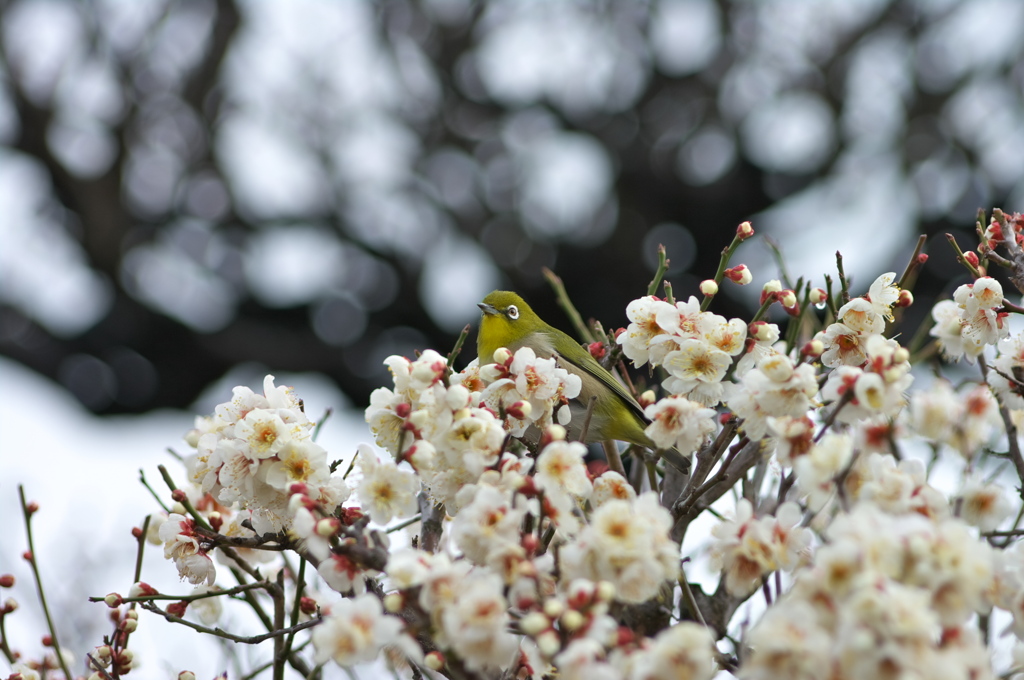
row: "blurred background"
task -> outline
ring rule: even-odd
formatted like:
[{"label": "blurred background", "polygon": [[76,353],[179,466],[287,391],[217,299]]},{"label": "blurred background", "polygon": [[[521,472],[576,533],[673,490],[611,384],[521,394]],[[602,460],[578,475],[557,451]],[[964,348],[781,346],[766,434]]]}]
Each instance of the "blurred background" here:
[{"label": "blurred background", "polygon": [[[560,275],[580,311],[612,328],[625,324],[624,305],[646,291],[660,242],[667,245],[676,294],[693,294],[743,219],[780,243],[791,278],[834,271],[834,252],[842,249],[859,293],[882,271],[902,271],[918,234],[928,234],[930,259],[916,290],[919,303],[905,319],[912,333],[955,269],[943,233],[954,231],[968,248],[978,207],[1020,209],[1024,199],[1024,64],[1021,59],[1024,4],[1013,0],[899,0],[734,2],[703,0],[564,2],[180,0],[3,0],[0,4],[0,353],[61,386],[91,412],[110,415],[192,405],[203,390],[242,364],[280,371],[316,371],[328,377],[358,406],[387,379],[383,357],[430,347],[446,353],[484,294],[497,287],[517,289],[552,323],[568,326],[540,272],[546,266]],[[744,245],[736,260],[752,266],[756,287],[781,273],[763,240]],[[726,285],[714,309],[726,315],[742,313],[757,293]]]},{"label": "blurred background", "polygon": [[[193,416],[228,398],[235,383],[258,388],[266,371],[298,389],[312,417],[337,409],[320,442],[346,461],[368,435],[360,414],[371,390],[389,382],[382,358],[427,347],[446,353],[486,292],[498,287],[518,290],[550,323],[570,328],[540,272],[554,269],[581,313],[613,328],[626,324],[625,305],[645,293],[664,243],[677,296],[695,295],[740,221],[751,219],[758,233],[736,256],[754,270],[751,291],[727,283],[711,309],[726,316],[748,314],[762,283],[783,273],[763,237],[779,242],[790,279],[833,272],[839,249],[858,295],[883,271],[902,272],[920,233],[930,256],[898,332],[913,336],[935,299],[963,282],[944,233],[970,248],[977,208],[1024,209],[1024,4],[1016,0],[770,0],[626,0],[537,2],[260,0],[0,0],[0,383],[9,396],[0,415],[0,518],[5,518],[0,573],[17,573],[24,618],[9,626],[14,644],[35,655],[43,625],[20,553],[26,544],[13,483],[22,482],[42,507],[36,518],[36,548],[68,646],[81,654],[109,631],[100,610],[83,605],[83,595],[127,590],[135,553],[128,530],[156,506],[137,480],[139,467],[155,482],[169,446],[177,447]],[[202,678],[239,663],[237,652],[218,648],[203,636],[168,637],[168,626],[146,625],[136,635],[146,677],[170,677],[186,658]],[[158,549],[147,552],[146,580],[170,592],[184,589]]]}]

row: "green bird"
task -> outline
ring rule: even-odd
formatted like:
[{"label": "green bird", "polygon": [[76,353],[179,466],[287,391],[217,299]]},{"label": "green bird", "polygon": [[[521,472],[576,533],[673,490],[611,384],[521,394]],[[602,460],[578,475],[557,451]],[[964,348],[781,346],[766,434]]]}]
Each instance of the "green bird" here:
[{"label": "green bird", "polygon": [[[556,357],[560,367],[580,378],[582,383],[580,395],[570,406],[572,410],[569,432],[569,438],[577,439],[581,433],[587,407],[592,396],[597,396],[586,437],[587,443],[611,440],[623,441],[653,450],[657,448],[644,431],[649,422],[642,408],[618,380],[570,336],[543,321],[518,294],[507,291],[493,291],[478,305],[482,312],[477,344],[478,357],[481,364],[492,363],[495,350],[504,347],[513,353],[523,347],[530,347],[538,357]],[[689,471],[689,460],[675,449],[659,451],[667,461],[684,472]]]}]

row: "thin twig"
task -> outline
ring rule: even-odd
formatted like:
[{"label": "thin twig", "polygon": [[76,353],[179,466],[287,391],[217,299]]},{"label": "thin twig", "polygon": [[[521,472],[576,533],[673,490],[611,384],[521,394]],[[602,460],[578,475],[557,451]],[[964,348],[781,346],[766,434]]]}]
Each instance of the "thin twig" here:
[{"label": "thin twig", "polygon": [[38,597],[45,616],[53,647],[58,663],[66,678],[74,678],[69,671],[60,645],[58,635],[46,600],[44,588],[38,566],[38,556],[34,547],[34,541],[31,523],[31,517],[33,513],[30,509],[25,497],[23,485],[19,484],[18,489],[27,538],[28,546],[28,561],[35,581]]},{"label": "thin twig", "polygon": [[556,299],[568,316],[579,338],[588,344],[596,341],[583,319],[570,300],[562,281],[553,271],[545,267],[542,270],[543,275],[552,287],[556,295]]},{"label": "thin twig", "polygon": [[232,634],[219,628],[211,628],[187,620],[169,613],[150,603],[141,603],[142,608],[162,616],[168,621],[174,623],[179,623],[194,630],[238,643],[249,644],[258,644],[267,640],[280,637],[311,628],[319,624],[321,620],[319,616],[308,621],[286,628],[272,630],[264,634],[245,637]]}]

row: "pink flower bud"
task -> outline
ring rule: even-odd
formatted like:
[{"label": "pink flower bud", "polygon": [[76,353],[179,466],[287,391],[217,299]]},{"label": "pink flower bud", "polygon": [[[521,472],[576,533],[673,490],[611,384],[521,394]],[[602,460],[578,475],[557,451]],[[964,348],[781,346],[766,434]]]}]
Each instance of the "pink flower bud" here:
[{"label": "pink flower bud", "polygon": [[29,501],[26,505],[25,509],[26,509],[27,514],[31,515],[38,511],[40,506],[36,501]]},{"label": "pink flower bud", "polygon": [[767,322],[762,321],[758,321],[749,325],[748,331],[748,335],[756,341],[768,341],[771,337],[770,329]]},{"label": "pink flower bud", "polygon": [[805,344],[801,349],[801,353],[805,356],[815,358],[819,357],[824,351],[824,345],[822,341],[817,339],[813,339]]},{"label": "pink flower bud", "polygon": [[737,227],[736,234],[737,238],[742,241],[747,239],[754,235],[753,227],[749,221],[744,221]]},{"label": "pink flower bud", "polygon": [[41,644],[46,647],[51,647],[53,644],[53,639],[51,635],[47,634],[42,636],[41,640]]},{"label": "pink flower bud", "polygon": [[130,588],[129,597],[136,597],[157,595],[159,591],[155,588],[147,583],[143,582],[137,582]]},{"label": "pink flower bud", "polygon": [[701,282],[699,287],[702,294],[707,297],[712,297],[718,293],[719,287],[717,283],[712,279],[708,279]]},{"label": "pink flower bud", "polygon": [[411,405],[406,403],[401,403],[395,406],[395,413],[398,417],[403,419],[408,417],[411,411]]},{"label": "pink flower bud", "polygon": [[104,602],[108,607],[112,608],[116,608],[123,604],[123,598],[117,593],[111,593],[104,597]]},{"label": "pink flower bud", "polygon": [[913,295],[910,290],[901,289],[897,300],[895,304],[896,307],[903,308],[911,306],[914,300]]},{"label": "pink flower bud", "polygon": [[741,264],[734,267],[726,269],[723,273],[725,277],[739,285],[748,285],[752,280],[752,274],[749,268],[745,264]]},{"label": "pink flower bud", "polygon": [[316,613],[317,609],[317,603],[311,598],[305,596],[301,598],[299,603],[300,611],[305,614],[310,616]]},{"label": "pink flower bud", "polygon": [[184,617],[186,611],[189,603],[185,601],[179,601],[168,606],[166,610],[169,614],[180,618]]},{"label": "pink flower bud", "polygon": [[524,420],[528,419],[532,412],[532,407],[530,403],[526,401],[520,400],[511,405],[506,409],[506,413],[512,417],[520,420]]},{"label": "pink flower bud", "polygon": [[657,398],[655,392],[652,390],[647,390],[640,395],[638,401],[641,406],[645,408],[656,402]]},{"label": "pink flower bud", "polygon": [[978,255],[973,251],[967,251],[964,255],[965,260],[973,267],[977,268],[980,264]]},{"label": "pink flower bud", "polygon": [[14,586],[16,582],[15,576],[12,574],[4,574],[0,576],[0,587],[6,588],[10,588]]},{"label": "pink flower bud", "polygon": [[602,359],[606,355],[607,351],[603,343],[599,342],[595,342],[588,345],[588,350],[593,357],[598,360]]},{"label": "pink flower bud", "polygon": [[787,289],[780,292],[778,298],[781,304],[788,309],[797,307],[797,298],[794,291]]},{"label": "pink flower bud", "polygon": [[809,298],[810,303],[820,308],[827,302],[827,292],[821,288],[814,288],[809,291],[808,300]]},{"label": "pink flower bud", "polygon": [[178,503],[184,503],[185,500],[187,500],[187,496],[184,490],[180,489],[175,489],[171,494],[171,499]]}]

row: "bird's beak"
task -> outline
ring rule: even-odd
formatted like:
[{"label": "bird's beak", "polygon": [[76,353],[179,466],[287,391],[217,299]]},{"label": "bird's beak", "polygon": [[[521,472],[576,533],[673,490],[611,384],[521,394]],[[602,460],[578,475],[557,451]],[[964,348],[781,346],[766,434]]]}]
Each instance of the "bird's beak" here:
[{"label": "bird's beak", "polygon": [[491,315],[495,315],[499,313],[497,309],[492,305],[481,302],[482,303],[478,303],[478,306],[484,314]]}]

